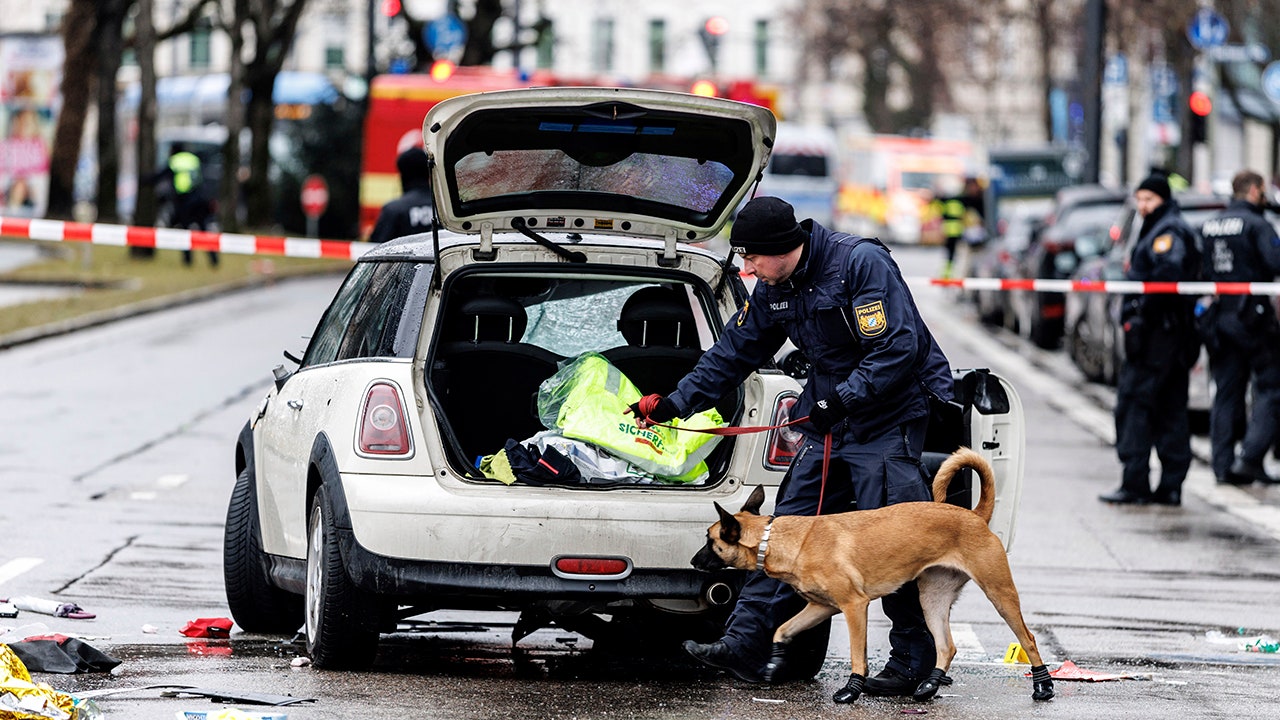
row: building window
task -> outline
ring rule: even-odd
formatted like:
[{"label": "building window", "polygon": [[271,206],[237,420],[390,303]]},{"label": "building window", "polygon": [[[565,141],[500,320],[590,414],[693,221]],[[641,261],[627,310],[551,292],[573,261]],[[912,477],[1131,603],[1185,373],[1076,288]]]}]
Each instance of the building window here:
[{"label": "building window", "polygon": [[553,67],[554,61],[555,29],[553,22],[548,19],[543,19],[544,26],[538,38],[536,48],[536,61],[538,69],[549,69]]},{"label": "building window", "polygon": [[754,40],[755,62],[755,74],[759,77],[764,77],[768,75],[769,24],[767,20],[756,20],[755,27]]},{"label": "building window", "polygon": [[340,45],[330,45],[325,48],[325,65],[326,69],[342,70],[345,66],[344,48]]},{"label": "building window", "polygon": [[210,45],[211,35],[211,22],[206,18],[202,18],[190,32],[189,63],[189,68],[209,68],[211,59]]},{"label": "building window", "polygon": [[659,74],[665,72],[666,42],[666,22],[661,19],[651,19],[649,25],[649,57],[650,73]]},{"label": "building window", "polygon": [[595,21],[595,31],[593,35],[593,50],[592,65],[594,70],[598,72],[611,72],[613,68],[614,42],[614,20],[601,18]]}]

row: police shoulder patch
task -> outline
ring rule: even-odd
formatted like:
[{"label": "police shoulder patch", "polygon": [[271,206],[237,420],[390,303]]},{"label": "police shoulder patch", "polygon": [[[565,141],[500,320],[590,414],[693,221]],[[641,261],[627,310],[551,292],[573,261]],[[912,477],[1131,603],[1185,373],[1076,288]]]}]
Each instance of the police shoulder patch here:
[{"label": "police shoulder patch", "polygon": [[886,327],[886,315],[882,301],[877,301],[856,307],[854,311],[860,333],[867,337],[874,337],[883,333]]},{"label": "police shoulder patch", "polygon": [[1158,254],[1162,254],[1169,251],[1172,246],[1173,238],[1172,234],[1164,234],[1155,238],[1153,242],[1153,251]]}]

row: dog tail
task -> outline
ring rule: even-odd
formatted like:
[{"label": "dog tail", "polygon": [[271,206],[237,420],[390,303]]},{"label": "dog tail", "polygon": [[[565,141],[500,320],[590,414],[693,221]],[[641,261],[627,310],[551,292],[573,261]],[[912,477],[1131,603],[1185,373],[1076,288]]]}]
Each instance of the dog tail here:
[{"label": "dog tail", "polygon": [[941,466],[933,482],[933,493],[935,502],[945,502],[949,485],[955,474],[966,467],[972,469],[980,476],[980,494],[978,504],[973,510],[988,525],[994,512],[995,495],[993,470],[987,460],[977,452],[967,447],[961,447],[946,459]]}]

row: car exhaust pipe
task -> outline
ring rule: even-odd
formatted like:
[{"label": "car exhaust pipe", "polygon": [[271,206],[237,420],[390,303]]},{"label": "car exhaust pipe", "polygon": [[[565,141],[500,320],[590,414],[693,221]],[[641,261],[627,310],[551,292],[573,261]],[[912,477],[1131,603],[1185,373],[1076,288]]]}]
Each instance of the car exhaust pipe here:
[{"label": "car exhaust pipe", "polygon": [[734,597],[733,589],[727,584],[723,582],[716,582],[708,586],[704,592],[704,596],[707,602],[713,606],[723,606],[733,601]]}]

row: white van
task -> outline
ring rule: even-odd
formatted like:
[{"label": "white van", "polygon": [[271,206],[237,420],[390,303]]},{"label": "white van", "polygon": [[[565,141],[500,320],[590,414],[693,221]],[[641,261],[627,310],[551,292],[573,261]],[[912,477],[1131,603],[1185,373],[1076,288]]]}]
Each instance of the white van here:
[{"label": "white van", "polygon": [[811,218],[827,228],[832,227],[838,195],[837,144],[834,131],[828,127],[780,122],[771,155],[762,180],[753,196],[777,196],[794,206],[797,219]]}]

